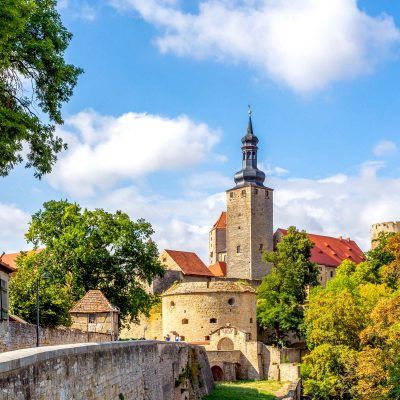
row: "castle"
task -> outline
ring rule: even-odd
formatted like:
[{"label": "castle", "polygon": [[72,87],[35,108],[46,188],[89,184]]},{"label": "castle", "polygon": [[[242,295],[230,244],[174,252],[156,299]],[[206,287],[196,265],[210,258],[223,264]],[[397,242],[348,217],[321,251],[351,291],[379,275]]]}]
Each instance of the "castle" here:
[{"label": "castle", "polygon": [[[266,176],[258,167],[258,139],[253,130],[252,116],[250,110],[247,130],[241,141],[242,167],[234,176],[235,185],[226,191],[226,211],[222,212],[210,231],[209,238],[209,268],[195,253],[166,249],[159,256],[166,269],[165,276],[155,280],[148,290],[161,295],[161,305],[155,307],[148,318],[143,316],[139,324],[122,330],[121,338],[142,337],[150,339],[176,338],[204,346],[208,355],[215,379],[233,380],[238,378],[245,379],[276,378],[283,375],[279,354],[275,354],[273,349],[262,344],[256,318],[256,289],[265,275],[270,272],[272,266],[262,260],[263,251],[271,251],[287,232],[284,228],[273,231],[273,189],[265,185]],[[348,259],[358,263],[364,260],[363,252],[353,240],[319,235],[307,234],[314,245],[311,258],[320,267],[320,280],[322,285],[334,277],[336,268],[343,260]]]}]

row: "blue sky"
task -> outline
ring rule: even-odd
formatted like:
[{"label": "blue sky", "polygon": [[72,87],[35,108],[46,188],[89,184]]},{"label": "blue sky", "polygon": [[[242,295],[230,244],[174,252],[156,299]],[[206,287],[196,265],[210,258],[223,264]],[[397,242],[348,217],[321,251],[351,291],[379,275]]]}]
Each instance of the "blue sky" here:
[{"label": "blue sky", "polygon": [[52,174],[40,181],[34,179],[32,171],[18,168],[1,180],[0,195],[1,250],[8,252],[27,247],[23,238],[29,218],[46,200],[67,198],[90,208],[121,209],[135,218],[144,217],[155,226],[158,246],[198,252],[206,260],[208,229],[224,208],[224,191],[233,185],[233,175],[240,167],[240,139],[247,126],[247,105],[252,104],[254,128],[260,140],[260,161],[268,176],[268,184],[275,189],[275,228],[293,225],[316,233],[350,236],[367,249],[370,223],[399,218],[400,186],[399,148],[400,144],[400,4],[395,1],[368,1],[338,0],[334,2],[274,0],[207,0],[199,1],[151,0],[116,0],[88,1],[64,0],[58,4],[63,22],[74,35],[66,59],[85,70],[71,100],[64,108],[65,125],[58,130],[71,147],[60,159]]}]

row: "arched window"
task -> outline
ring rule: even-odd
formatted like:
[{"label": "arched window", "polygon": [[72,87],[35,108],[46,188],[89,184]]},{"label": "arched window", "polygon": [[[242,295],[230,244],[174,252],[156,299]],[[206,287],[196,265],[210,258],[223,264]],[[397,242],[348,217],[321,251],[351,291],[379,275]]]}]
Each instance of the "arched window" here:
[{"label": "arched window", "polygon": [[183,320],[182,318],[182,324],[188,324],[188,319],[184,318]]},{"label": "arched window", "polygon": [[173,301],[171,301],[170,304],[171,307],[174,307],[175,306],[175,302]]},{"label": "arched window", "polygon": [[256,154],[254,150],[252,153],[252,158],[255,159],[256,158]]},{"label": "arched window", "polygon": [[247,153],[247,159],[251,159],[251,153],[249,150]]},{"label": "arched window", "polygon": [[230,298],[228,301],[228,304],[232,306],[233,305],[235,304],[235,299],[234,298]]}]

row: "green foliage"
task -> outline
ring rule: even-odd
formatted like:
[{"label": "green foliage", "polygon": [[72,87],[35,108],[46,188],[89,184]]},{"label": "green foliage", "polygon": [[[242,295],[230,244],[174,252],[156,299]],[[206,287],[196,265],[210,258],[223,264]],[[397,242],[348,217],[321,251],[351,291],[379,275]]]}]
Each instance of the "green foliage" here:
[{"label": "green foliage", "polygon": [[68,326],[70,322],[68,311],[72,306],[71,278],[68,274],[62,282],[54,281],[50,275],[46,280],[44,277],[44,272],[40,264],[39,256],[34,253],[19,255],[18,264],[18,272],[14,278],[10,281],[10,306],[11,312],[31,323],[36,323],[36,289],[38,284],[40,299],[40,322],[42,326],[54,327],[60,325]]},{"label": "green foliage", "polygon": [[300,232],[293,227],[290,227],[287,234],[277,246],[277,252],[268,252],[264,254],[264,260],[273,264],[272,272],[265,276],[258,290],[258,296],[257,317],[260,325],[266,328],[273,329],[275,333],[275,339],[280,340],[284,334],[290,331],[298,332],[303,319],[303,309],[301,306],[305,302],[307,295],[307,287],[318,284],[318,268],[315,263],[310,262],[311,250],[313,245],[304,231]]},{"label": "green foliage", "polygon": [[341,345],[322,344],[314,349],[309,355],[305,357],[302,367],[302,374],[304,381],[304,394],[309,395],[312,399],[325,400],[334,400],[338,399],[343,400],[352,399],[355,381],[355,371],[357,360],[357,352],[347,346]]},{"label": "green foliage", "polygon": [[[98,209],[91,211],[86,209],[82,210],[78,205],[64,201],[51,201],[44,204],[44,209],[33,215],[26,237],[34,246],[44,246],[43,250],[32,257],[33,262],[25,266],[28,270],[41,269],[49,272],[51,276],[50,285],[71,286],[71,297],[68,303],[77,301],[90,289],[100,289],[112,304],[120,309],[122,319],[128,316],[130,321],[136,322],[140,312],[147,314],[158,298],[145,291],[146,284],[150,284],[154,278],[163,274],[164,270],[158,260],[158,251],[151,237],[153,231],[150,224],[142,220],[134,222],[125,214],[119,211],[114,214]],[[13,310],[23,308],[16,290],[12,299]],[[18,264],[20,269],[25,264],[24,258]],[[60,314],[66,317],[67,305]],[[53,309],[54,302],[49,307]]]},{"label": "green foliage", "polygon": [[302,369],[305,392],[314,399],[358,399],[362,400],[379,399],[400,399],[400,388],[398,355],[400,351],[400,294],[399,289],[400,253],[400,234],[394,235],[381,235],[376,248],[367,254],[367,260],[358,265],[346,260],[338,269],[335,278],[330,281],[325,288],[316,288],[311,291],[303,326],[308,347],[313,351],[304,359]]},{"label": "green foliage", "polygon": [[[56,9],[56,0],[2,0],[0,6],[0,176],[6,176],[12,168],[23,161],[22,150],[27,151],[26,167],[34,167],[36,177],[40,177],[44,174],[50,172],[56,160],[56,156],[65,146],[60,138],[54,135],[55,124],[62,124],[61,107],[71,97],[79,75],[83,71],[65,62],[64,55],[72,36],[63,25]],[[38,115],[44,116],[48,121],[43,123]]]}]

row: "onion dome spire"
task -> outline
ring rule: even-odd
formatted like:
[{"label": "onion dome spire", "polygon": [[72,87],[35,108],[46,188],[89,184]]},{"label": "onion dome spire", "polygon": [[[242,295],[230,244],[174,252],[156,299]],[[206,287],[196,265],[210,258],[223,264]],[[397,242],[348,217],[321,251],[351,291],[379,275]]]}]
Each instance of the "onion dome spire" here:
[{"label": "onion dome spire", "polygon": [[257,168],[257,153],[258,149],[257,145],[259,141],[256,135],[254,135],[252,123],[252,111],[249,105],[248,115],[249,115],[248,125],[246,135],[242,139],[242,169],[235,174],[234,179],[237,187],[242,187],[248,185],[252,185],[264,187],[265,175],[262,171]]}]

